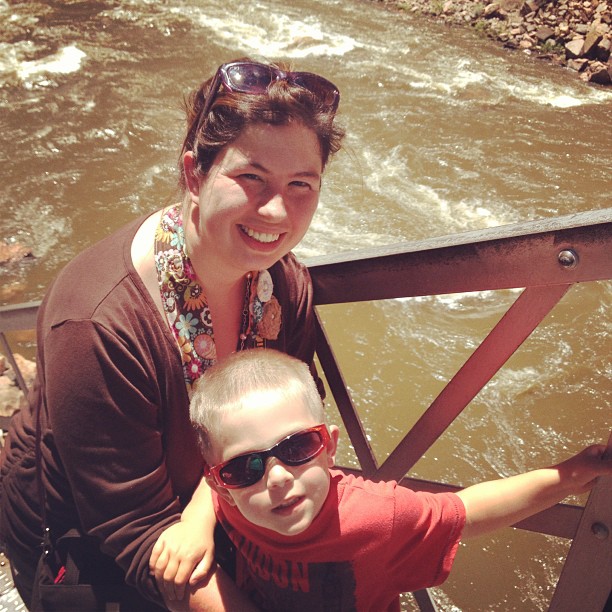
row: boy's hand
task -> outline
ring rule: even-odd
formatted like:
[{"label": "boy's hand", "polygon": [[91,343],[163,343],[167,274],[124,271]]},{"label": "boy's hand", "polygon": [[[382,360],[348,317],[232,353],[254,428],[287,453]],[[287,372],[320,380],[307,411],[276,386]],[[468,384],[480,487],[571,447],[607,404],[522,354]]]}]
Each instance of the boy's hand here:
[{"label": "boy's hand", "polygon": [[568,488],[571,494],[578,494],[586,492],[591,489],[594,484],[596,479],[600,476],[612,475],[612,443],[607,446],[600,444],[596,444],[586,448],[576,455],[564,461],[557,466],[561,478]]},{"label": "boy's hand", "polygon": [[211,542],[207,542],[186,522],[179,522],[166,529],[159,538],[153,548],[149,565],[151,573],[155,576],[158,587],[168,601],[183,600],[187,583],[194,585],[208,575],[212,566],[213,560],[214,547]]}]

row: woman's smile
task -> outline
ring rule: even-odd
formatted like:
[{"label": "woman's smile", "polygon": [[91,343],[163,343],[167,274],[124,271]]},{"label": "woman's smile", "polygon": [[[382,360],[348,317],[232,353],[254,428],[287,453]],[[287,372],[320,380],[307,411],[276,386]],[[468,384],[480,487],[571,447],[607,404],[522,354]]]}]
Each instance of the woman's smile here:
[{"label": "woman's smile", "polygon": [[244,225],[239,225],[241,231],[248,236],[258,242],[268,244],[279,240],[280,234],[278,233],[269,233],[258,231]]}]

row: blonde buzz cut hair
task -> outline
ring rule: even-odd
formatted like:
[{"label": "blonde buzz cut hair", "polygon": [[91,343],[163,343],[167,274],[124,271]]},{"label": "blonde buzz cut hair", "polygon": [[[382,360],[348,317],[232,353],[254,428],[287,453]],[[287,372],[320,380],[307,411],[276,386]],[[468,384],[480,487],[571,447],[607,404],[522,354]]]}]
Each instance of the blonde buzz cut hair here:
[{"label": "blonde buzz cut hair", "polygon": [[205,458],[210,450],[213,440],[218,433],[218,428],[222,415],[244,405],[243,400],[249,393],[256,391],[279,390],[288,398],[301,398],[318,423],[325,423],[324,405],[314,380],[307,364],[298,359],[273,349],[252,349],[231,354],[207,370],[196,383],[190,404],[190,418],[198,436],[198,441]]}]

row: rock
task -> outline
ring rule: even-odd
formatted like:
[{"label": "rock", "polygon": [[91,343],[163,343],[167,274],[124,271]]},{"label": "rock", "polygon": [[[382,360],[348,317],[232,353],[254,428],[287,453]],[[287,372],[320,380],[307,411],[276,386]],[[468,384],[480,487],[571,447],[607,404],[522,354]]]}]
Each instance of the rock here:
[{"label": "rock", "polygon": [[[26,359],[21,355],[16,352],[13,356],[24,380],[28,388],[30,388],[34,380],[36,373],[36,362]],[[4,377],[8,377],[16,386],[17,384],[16,377],[12,367],[7,363],[7,368],[4,374]]]},{"label": "rock", "polygon": [[0,377],[0,416],[12,416],[16,411],[24,408],[27,400],[19,388],[13,385],[4,377]]},{"label": "rock", "polygon": [[585,56],[595,58],[597,50],[597,46],[602,39],[604,37],[595,30],[591,30],[587,35],[584,42],[584,46],[582,50],[582,55]]},{"label": "rock", "polygon": [[[5,416],[11,416],[15,411],[23,408],[26,404],[26,398],[17,383],[15,373],[5,356],[0,354],[0,415]],[[14,358],[28,388],[32,385],[36,372],[36,366],[35,362],[25,359],[21,354],[14,354]]]},{"label": "rock", "polygon": [[598,45],[596,55],[597,59],[603,62],[607,62],[610,59],[612,42],[610,39],[603,39]]},{"label": "rock", "polygon": [[537,38],[540,42],[544,42],[551,38],[555,35],[555,30],[549,27],[545,26],[536,30],[535,34]]},{"label": "rock", "polygon": [[608,85],[612,83],[612,66],[608,65],[608,66],[600,62],[596,62],[589,67],[589,82],[591,82],[603,85]]},{"label": "rock", "polygon": [[536,13],[540,7],[544,4],[544,0],[526,0],[526,1],[521,9],[521,13],[525,16],[532,13]]},{"label": "rock", "polygon": [[571,59],[577,58],[581,56],[584,43],[584,38],[575,38],[566,44],[565,46],[566,58]]},{"label": "rock", "polygon": [[18,243],[7,244],[5,243],[0,243],[0,265],[17,262],[22,260],[25,258],[33,257],[33,252],[28,248]]},{"label": "rock", "polygon": [[588,59],[572,59],[567,61],[567,66],[568,68],[575,71],[580,72],[584,70],[588,64]]},{"label": "rock", "polygon": [[524,4],[524,0],[498,0],[499,2],[500,8],[504,11],[508,13],[519,12],[522,10]]},{"label": "rock", "polygon": [[483,13],[483,17],[487,19],[500,18],[501,13],[501,9],[499,3],[494,2],[485,6]]}]

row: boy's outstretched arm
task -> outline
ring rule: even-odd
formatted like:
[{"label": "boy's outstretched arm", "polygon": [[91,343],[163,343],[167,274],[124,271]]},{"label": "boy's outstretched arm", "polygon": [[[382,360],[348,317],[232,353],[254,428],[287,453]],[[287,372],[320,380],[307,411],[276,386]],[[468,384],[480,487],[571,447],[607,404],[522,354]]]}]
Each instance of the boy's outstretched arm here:
[{"label": "boy's outstretched arm", "polygon": [[466,523],[462,537],[466,538],[486,534],[502,527],[509,526],[554,505],[569,495],[586,492],[592,487],[596,478],[605,475],[612,475],[612,453],[606,453],[606,445],[593,445],[567,460],[557,465],[498,480],[480,483],[457,492],[466,509]]},{"label": "boy's outstretched arm", "polygon": [[158,539],[152,550],[149,565],[151,573],[155,575],[156,581],[166,603],[183,599],[187,584],[194,585],[208,575],[214,559],[214,530],[216,522],[210,488],[203,477],[190,501],[184,509],[179,522],[166,529]]}]

